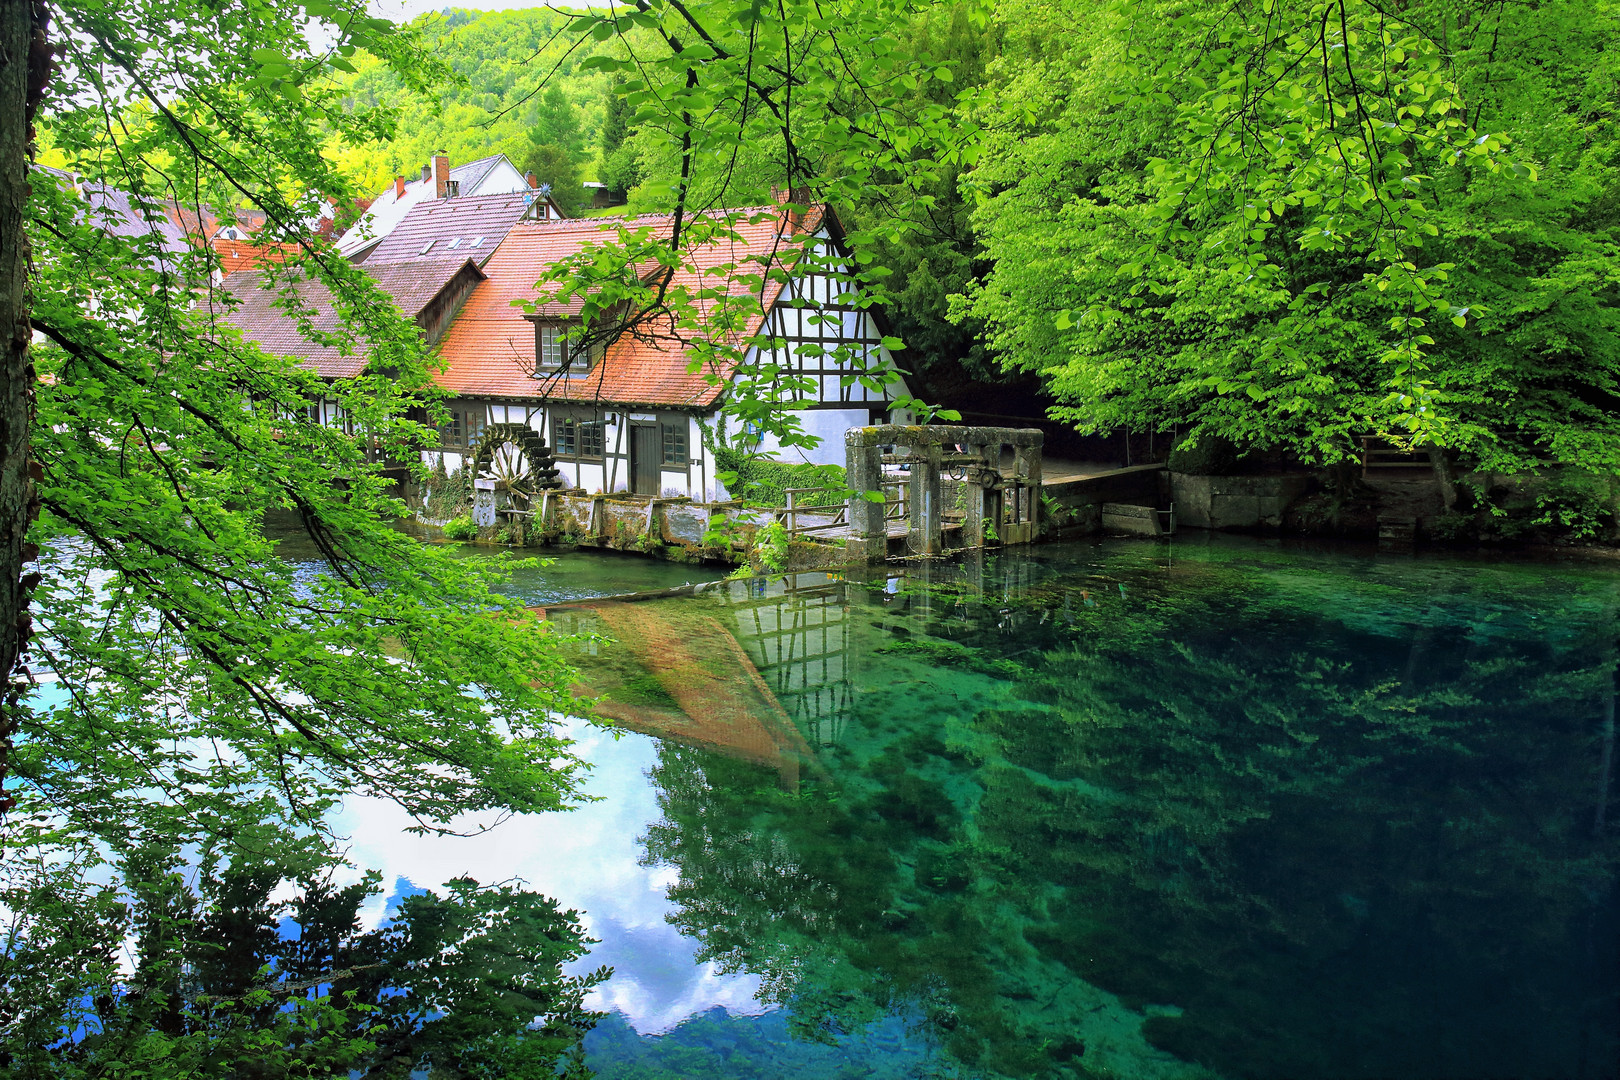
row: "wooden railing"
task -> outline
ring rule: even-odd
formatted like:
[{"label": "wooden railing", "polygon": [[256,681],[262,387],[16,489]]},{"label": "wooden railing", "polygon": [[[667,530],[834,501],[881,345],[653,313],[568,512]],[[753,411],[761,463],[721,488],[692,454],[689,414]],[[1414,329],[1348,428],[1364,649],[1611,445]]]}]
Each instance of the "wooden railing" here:
[{"label": "wooden railing", "polygon": [[1362,436],[1359,440],[1361,444],[1363,475],[1367,475],[1368,470],[1386,468],[1429,468],[1430,463],[1425,453],[1417,450],[1403,450],[1376,436]]},{"label": "wooden railing", "polygon": [[[825,493],[825,488],[784,488],[786,505],[773,510],[776,519],[786,525],[790,537],[809,534],[846,531],[849,527],[847,502],[833,506],[805,506],[800,503],[800,496]],[[908,480],[883,481],[885,522],[907,520],[909,508]],[[809,523],[800,523],[799,514],[812,518]]]}]

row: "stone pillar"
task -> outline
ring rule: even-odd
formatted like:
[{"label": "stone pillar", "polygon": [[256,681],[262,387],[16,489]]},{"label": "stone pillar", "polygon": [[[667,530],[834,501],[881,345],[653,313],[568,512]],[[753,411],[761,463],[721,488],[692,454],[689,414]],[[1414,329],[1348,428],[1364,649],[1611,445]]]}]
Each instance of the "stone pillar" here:
[{"label": "stone pillar", "polygon": [[880,446],[866,436],[868,429],[854,428],[846,432],[846,455],[847,481],[853,492],[847,514],[850,532],[845,548],[851,558],[880,563],[887,554],[887,540],[883,503],[870,501],[862,496],[866,492],[882,493],[882,472]]},{"label": "stone pillar", "polygon": [[925,462],[914,462],[909,482],[910,492],[910,550],[914,553],[932,555],[942,552],[942,515],[940,478],[942,449],[938,444],[912,449],[911,457],[922,456]]},{"label": "stone pillar", "polygon": [[[492,481],[476,480],[473,495],[473,520],[479,528],[489,528],[497,525],[497,494],[494,490]],[[487,487],[478,486],[486,483]]]},{"label": "stone pillar", "polygon": [[1038,445],[1018,447],[1015,452],[1015,473],[1024,479],[1029,488],[1028,523],[1032,541],[1038,536],[1041,511],[1042,473],[1042,447]]}]

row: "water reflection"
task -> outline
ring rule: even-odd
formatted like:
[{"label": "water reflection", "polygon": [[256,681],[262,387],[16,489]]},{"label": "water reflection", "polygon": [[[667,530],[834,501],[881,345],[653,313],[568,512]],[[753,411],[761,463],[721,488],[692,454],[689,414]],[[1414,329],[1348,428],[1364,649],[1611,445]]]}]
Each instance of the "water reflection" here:
[{"label": "water reflection", "polygon": [[[128,894],[107,908],[102,942],[128,937],[130,971],[109,981],[82,985],[67,1038],[21,1039],[5,1047],[0,1065],[7,1075],[72,1077],[139,1076],[275,1078],[296,1075],[403,1076],[426,1072],[446,1076],[584,1075],[580,1042],[596,1018],[583,1005],[585,994],[607,973],[563,974],[587,948],[577,914],[528,889],[457,878],[436,892],[418,889],[397,898],[391,917],[372,929],[363,928],[359,910],[379,889],[375,874],[344,886],[333,879],[342,867],[303,859],[283,866],[275,858],[188,866],[178,851],[146,846],[128,861]],[[9,1016],[11,1030],[30,1030],[25,1018]],[[26,968],[27,952],[9,958]],[[31,1008],[50,1007],[18,995]]]},{"label": "water reflection", "polygon": [[818,574],[714,585],[689,598],[554,606],[569,590],[540,581],[528,596],[564,628],[598,636],[579,643],[581,680],[628,736],[576,726],[598,800],[570,813],[523,817],[477,839],[413,837],[396,808],[352,799],[340,820],[356,864],[378,868],[396,891],[364,901],[358,926],[375,927],[409,897],[467,875],[557,897],[600,943],[566,972],[615,968],[585,1001],[612,1014],[584,1039],[588,1062],[602,1078],[707,1077],[1607,1077],[1620,1075],[1620,966],[1611,790],[1618,587],[1601,568],[1403,558],[1224,541],[1194,548],[1106,542],[849,576]]},{"label": "water reflection", "polygon": [[[1607,575],[1577,568],[1415,560],[1217,544],[1196,550],[1101,544],[853,580],[807,575],[596,618],[654,629],[585,678],[613,703],[616,690],[689,726],[661,745],[653,772],[661,818],[646,830],[646,865],[673,870],[671,920],[719,972],[751,973],[797,1045],[843,1045],[898,1023],[927,1054],[890,1061],[896,1074],[1173,1076],[1613,1076],[1618,1071],[1614,829],[1603,825],[1606,710],[1613,708],[1616,589]],[[758,715],[788,718],[803,745],[777,740],[772,760],[726,723],[698,731],[697,702],[764,700]],[[608,1077],[632,1061],[602,1045],[592,1063]],[[725,631],[749,665],[723,663]],[[662,666],[671,642],[684,643],[683,662]]]},{"label": "water reflection", "polygon": [[[584,930],[598,943],[569,972],[577,974],[607,965],[613,977],[592,989],[586,1003],[593,1009],[616,1013],[641,1033],[662,1033],[690,1016],[717,1005],[738,1013],[758,1012],[758,979],[747,973],[724,974],[693,957],[698,948],[666,920],[673,907],[665,894],[675,875],[667,868],[643,865],[640,838],[659,815],[655,794],[646,776],[658,760],[655,741],[639,734],[618,738],[579,722],[569,729],[581,756],[593,766],[584,791],[595,799],[571,811],[521,816],[477,837],[408,835],[409,818],[393,804],[377,799],[351,798],[334,824],[350,839],[349,854],[357,865],[375,868],[404,889],[431,887],[467,874],[483,880],[517,880],[580,912]],[[368,926],[385,918],[392,905],[380,898],[362,914]],[[470,817],[457,825],[468,828],[479,823]]]}]

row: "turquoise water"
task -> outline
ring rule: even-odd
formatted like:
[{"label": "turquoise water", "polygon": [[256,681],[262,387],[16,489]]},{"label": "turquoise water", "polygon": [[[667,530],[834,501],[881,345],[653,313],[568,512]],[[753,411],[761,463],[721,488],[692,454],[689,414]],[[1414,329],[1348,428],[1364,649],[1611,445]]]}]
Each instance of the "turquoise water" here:
[{"label": "turquoise water", "polygon": [[[661,590],[722,579],[731,568],[707,564],[683,564],[609,551],[577,550],[564,553],[548,553],[470,544],[450,544],[451,549],[469,556],[506,556],[530,565],[513,571],[507,591],[538,607],[564,601]],[[324,566],[319,552],[302,532],[289,526],[274,531],[280,558],[315,573]]]},{"label": "turquoise water", "polygon": [[[729,567],[697,564],[681,564],[656,560],[642,556],[609,552],[574,551],[557,557],[539,560],[549,564],[515,571],[506,591],[538,606],[572,600],[660,590],[719,580],[729,572]],[[488,554],[488,548],[481,548],[477,553]]]},{"label": "turquoise water", "polygon": [[[383,926],[404,899],[462,877],[513,883],[578,910],[595,946],[572,970],[614,969],[587,1001],[605,1016],[584,1040],[585,1061],[605,1080],[925,1078],[1603,1078],[1620,1076],[1620,939],[1614,705],[1620,638],[1620,563],[1381,555],[1370,550],[1185,537],[1172,543],[1097,542],[843,574],[715,583],[695,594],[553,610],[579,638],[580,678],[628,734],[570,720],[596,799],[568,813],[528,815],[474,838],[413,835],[397,806],[355,797],[334,822],[355,864],[390,884],[358,921]],[[577,551],[517,574],[511,589],[536,606],[716,580],[716,570]],[[486,981],[520,984],[507,959]]]},{"label": "turquoise water", "polygon": [[585,667],[641,721],[758,700],[669,643],[712,655],[716,624],[736,639],[770,691],[774,757],[745,722],[691,726],[652,747],[647,777],[658,810],[639,836],[640,865],[664,890],[664,917],[718,990],[671,1030],[620,1009],[587,1038],[588,1060],[601,1076],[1611,1077],[1620,1074],[1620,949],[1617,945],[1612,749],[1620,587],[1607,564],[1505,563],[1236,542],[1107,543],[1061,546],[850,580],[809,575],[640,605],[622,649]]}]

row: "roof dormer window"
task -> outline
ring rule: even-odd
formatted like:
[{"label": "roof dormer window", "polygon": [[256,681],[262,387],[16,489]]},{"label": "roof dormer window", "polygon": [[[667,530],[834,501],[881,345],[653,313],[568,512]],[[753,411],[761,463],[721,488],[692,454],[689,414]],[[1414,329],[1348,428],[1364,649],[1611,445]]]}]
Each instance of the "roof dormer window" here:
[{"label": "roof dormer window", "polygon": [[578,336],[582,327],[578,320],[548,319],[532,317],[535,327],[535,374],[566,370],[571,373],[582,374],[590,369],[598,350],[588,349],[578,342],[569,338],[570,332]]},{"label": "roof dormer window", "polygon": [[536,351],[537,369],[556,369],[561,367],[565,350],[567,328],[561,324],[551,323],[537,323]]}]

